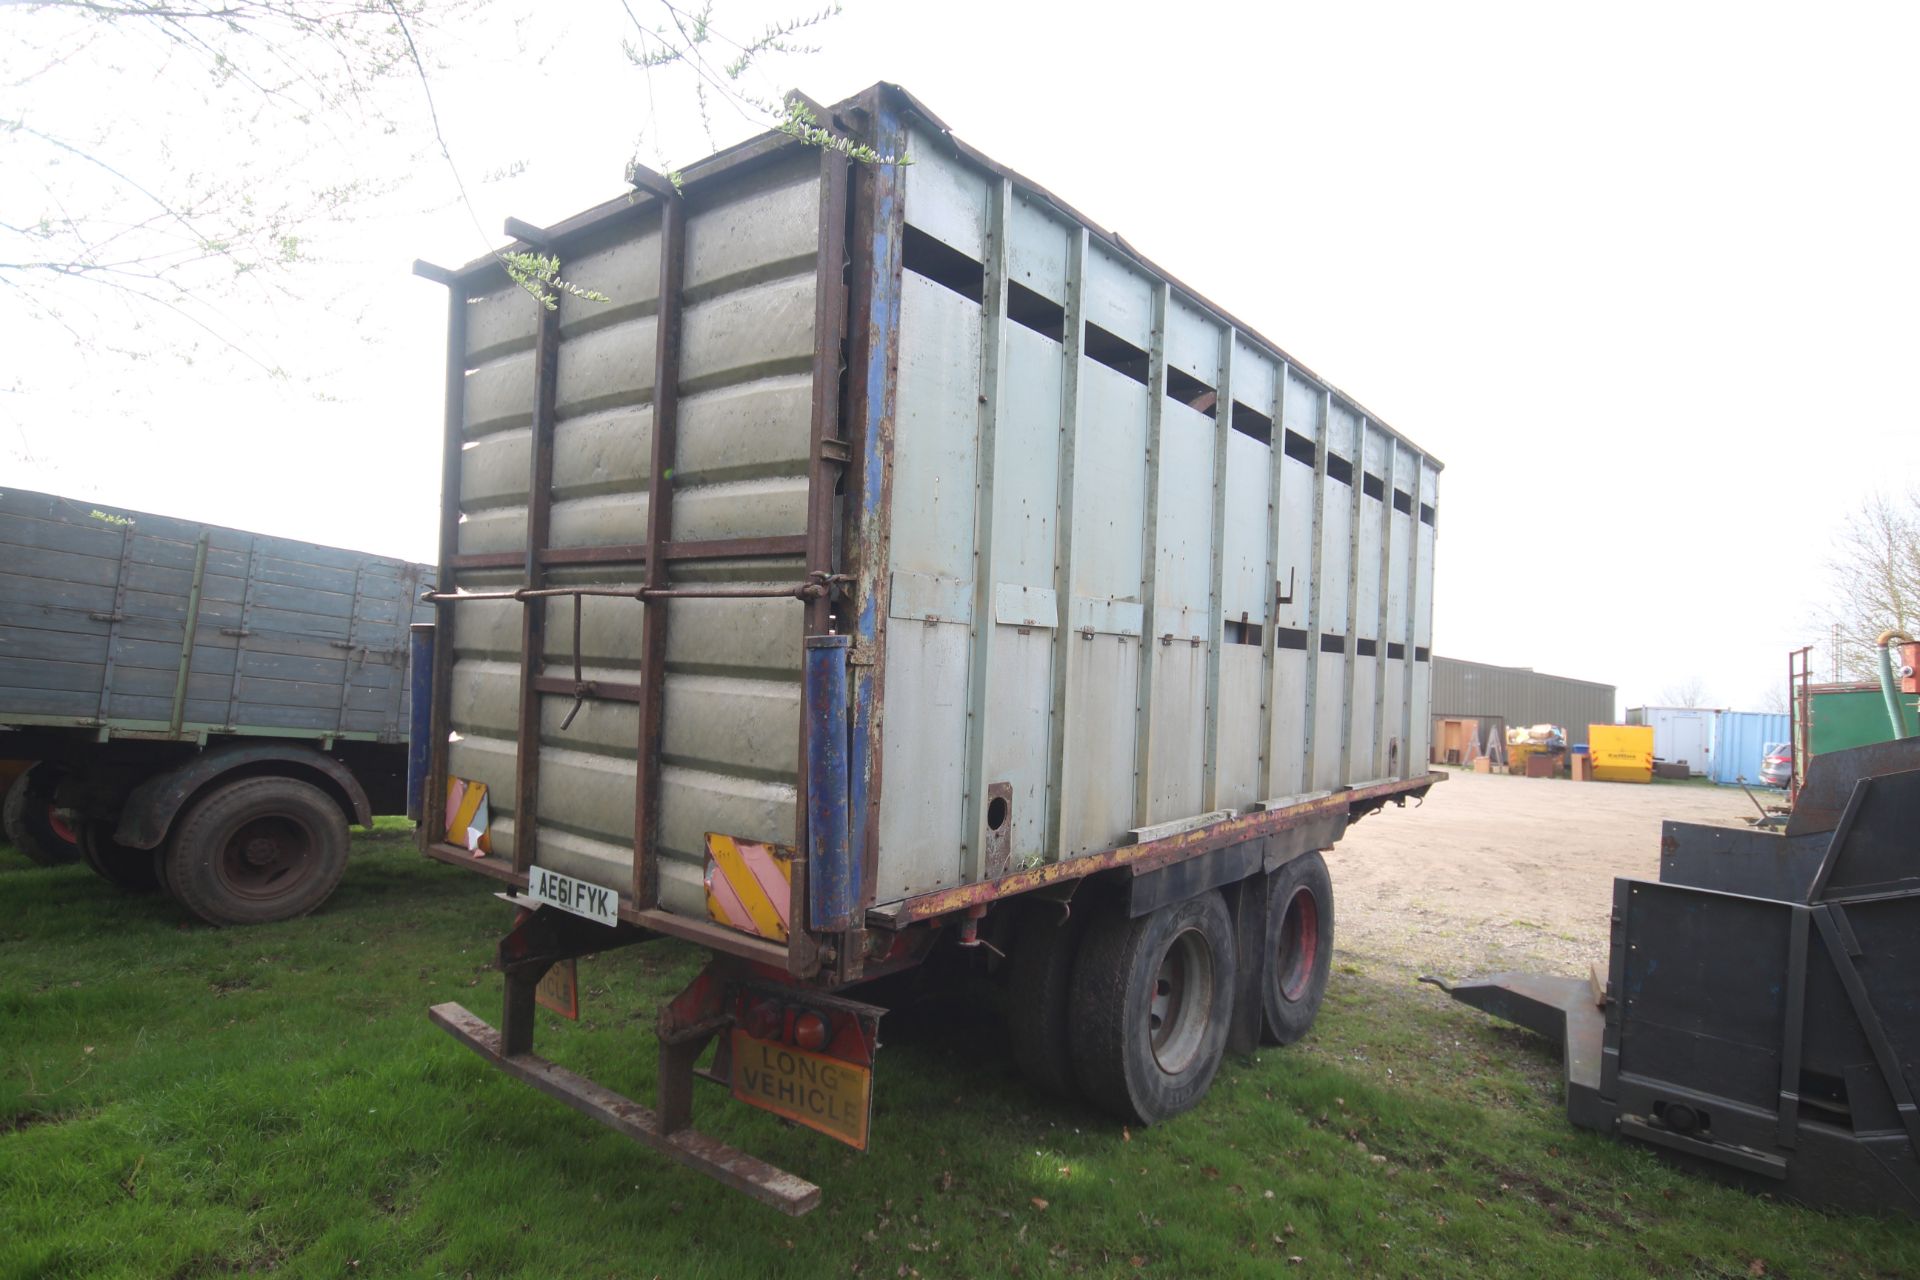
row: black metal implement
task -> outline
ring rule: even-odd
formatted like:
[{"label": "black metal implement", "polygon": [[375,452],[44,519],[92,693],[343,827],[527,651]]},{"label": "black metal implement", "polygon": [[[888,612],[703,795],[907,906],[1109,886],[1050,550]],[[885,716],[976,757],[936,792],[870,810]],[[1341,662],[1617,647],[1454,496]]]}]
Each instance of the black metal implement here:
[{"label": "black metal implement", "polygon": [[1810,763],[1795,821],[1783,835],[1669,821],[1664,827],[1660,881],[1616,880],[1609,975],[1603,992],[1582,981],[1512,973],[1446,987],[1454,998],[1559,1041],[1565,1049],[1569,1119],[1716,1165],[1802,1201],[1920,1218],[1920,834],[1920,740],[1825,753]]}]

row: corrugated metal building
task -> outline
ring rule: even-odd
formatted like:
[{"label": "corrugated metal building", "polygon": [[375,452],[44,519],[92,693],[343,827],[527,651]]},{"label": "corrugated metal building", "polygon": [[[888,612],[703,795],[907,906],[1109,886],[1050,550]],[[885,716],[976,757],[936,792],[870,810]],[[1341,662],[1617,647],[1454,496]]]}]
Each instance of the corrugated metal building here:
[{"label": "corrugated metal building", "polygon": [[1549,722],[1564,727],[1571,745],[1587,744],[1589,724],[1616,722],[1616,689],[1613,685],[1545,674],[1529,668],[1507,667],[1435,656],[1433,660],[1432,712],[1435,718],[1500,716],[1508,726],[1520,727]]}]

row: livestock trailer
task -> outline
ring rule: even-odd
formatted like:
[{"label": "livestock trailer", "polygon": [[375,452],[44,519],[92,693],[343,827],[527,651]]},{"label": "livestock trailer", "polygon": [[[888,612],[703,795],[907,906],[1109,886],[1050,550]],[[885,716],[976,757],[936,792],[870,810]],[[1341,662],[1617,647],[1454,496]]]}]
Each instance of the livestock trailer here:
[{"label": "livestock trailer", "polygon": [[[505,884],[519,912],[500,950],[506,997],[498,1030],[456,1004],[435,1006],[433,1019],[494,1064],[624,1133],[791,1213],[811,1209],[819,1189],[691,1129],[693,1079],[865,1148],[880,1011],[848,990],[953,946],[1006,973],[1014,1056],[1033,1079],[1139,1123],[1173,1116],[1203,1096],[1227,1047],[1296,1039],[1310,1024],[1328,976],[1333,902],[1321,856],[1358,816],[1427,792],[1431,588],[1440,464],[1340,391],[1041,188],[966,146],[902,89],[881,85],[816,116],[880,158],[866,163],[774,133],[737,146],[552,227],[508,230],[601,300],[510,280],[499,257],[418,272],[449,287],[445,443],[428,794],[447,814],[423,829],[423,853]],[[658,1108],[645,1108],[532,1053],[535,1000],[577,1014],[573,958],[661,936],[699,943],[713,961],[660,1015]]]},{"label": "livestock trailer", "polygon": [[8,838],[42,862],[78,855],[99,875],[130,890],[166,889],[186,908],[212,924],[257,923],[309,912],[332,894],[346,866],[349,824],[405,810],[409,740],[408,627],[428,610],[417,598],[434,583],[432,566],[17,489],[0,493],[0,759],[34,763],[11,784],[6,809]]}]

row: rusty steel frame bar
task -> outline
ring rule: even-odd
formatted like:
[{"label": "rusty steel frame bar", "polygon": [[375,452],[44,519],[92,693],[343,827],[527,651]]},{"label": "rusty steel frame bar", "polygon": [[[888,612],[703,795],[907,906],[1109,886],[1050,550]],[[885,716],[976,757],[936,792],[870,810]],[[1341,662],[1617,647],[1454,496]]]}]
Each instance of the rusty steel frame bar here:
[{"label": "rusty steel frame bar", "polygon": [[[604,1125],[688,1167],[794,1217],[814,1209],[820,1201],[820,1187],[691,1128],[675,1125],[672,1119],[535,1054],[506,1052],[501,1033],[456,1002],[432,1006],[429,1018],[493,1066]],[[662,1081],[663,1113],[668,1112],[666,1081]]]},{"label": "rusty steel frame bar", "polygon": [[[648,484],[646,590],[660,592],[668,590],[667,565],[662,553],[670,537],[673,488],[671,474],[677,454],[678,379],[686,214],[685,201],[660,191],[660,264],[657,308],[650,472]],[[659,603],[645,606],[641,622],[642,696],[640,704],[635,783],[634,856],[631,895],[637,909],[650,909],[658,904],[657,842],[660,767],[658,758],[664,708],[667,608]]]},{"label": "rusty steel frame bar", "polygon": [[1120,846],[990,880],[909,897],[888,911],[883,923],[889,927],[927,920],[1055,884],[1118,868],[1140,872],[1165,866],[1213,850],[1257,839],[1345,809],[1368,811],[1401,797],[1422,797],[1431,786],[1446,779],[1443,773],[1432,772],[1406,780],[1396,780],[1334,793],[1280,809],[1251,813],[1141,844]]},{"label": "rusty steel frame bar", "polygon": [[[809,543],[803,534],[667,542],[661,554],[667,561],[732,558],[799,557],[806,555]],[[545,567],[610,564],[644,564],[648,557],[646,544],[614,544],[582,547],[549,547],[541,549],[538,562]],[[455,555],[451,567],[456,570],[520,567],[525,561],[521,552],[491,552]]]},{"label": "rusty steel frame bar", "polygon": [[[809,581],[831,582],[840,550],[835,545],[834,508],[841,479],[851,456],[841,423],[841,383],[847,315],[846,249],[849,161],[829,148],[821,150],[809,455],[809,477],[805,533],[801,537]],[[809,836],[809,716],[801,714],[798,731],[796,827],[789,885],[787,970],[796,977],[812,975],[821,965],[821,948],[810,927],[810,864],[813,853]],[[804,597],[804,635],[813,636],[834,632],[834,602],[829,591]],[[835,948],[834,961],[844,971],[849,962],[858,966],[859,949],[843,945]]]},{"label": "rusty steel frame bar", "polygon": [[423,593],[420,599],[430,602],[444,602],[517,600],[524,601],[544,598],[593,596],[640,600],[659,599],[743,599],[792,597],[804,600],[827,595],[835,581],[832,574],[789,586],[743,587],[628,588],[587,586],[575,587],[522,587],[490,591],[468,592],[461,591]]},{"label": "rusty steel frame bar", "polygon": [[559,322],[557,309],[539,308],[534,363],[534,396],[527,513],[527,544],[523,555],[526,590],[515,595],[523,603],[518,688],[518,713],[515,748],[514,839],[513,858],[517,871],[531,867],[537,854],[541,692],[534,686],[544,662],[547,605],[539,592],[545,575],[539,558],[550,531]]}]

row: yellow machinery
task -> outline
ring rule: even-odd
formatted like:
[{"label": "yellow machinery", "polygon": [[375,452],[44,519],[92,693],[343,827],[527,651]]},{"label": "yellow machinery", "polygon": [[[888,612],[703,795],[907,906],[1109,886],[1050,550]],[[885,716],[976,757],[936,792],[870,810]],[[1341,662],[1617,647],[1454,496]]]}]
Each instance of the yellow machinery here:
[{"label": "yellow machinery", "polygon": [[1593,774],[1596,781],[1650,783],[1653,773],[1654,729],[1650,726],[1602,725],[1589,725],[1589,750],[1593,763]]}]

